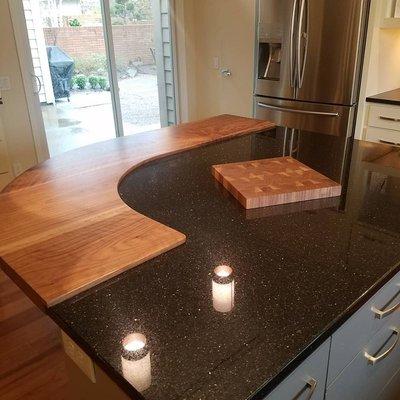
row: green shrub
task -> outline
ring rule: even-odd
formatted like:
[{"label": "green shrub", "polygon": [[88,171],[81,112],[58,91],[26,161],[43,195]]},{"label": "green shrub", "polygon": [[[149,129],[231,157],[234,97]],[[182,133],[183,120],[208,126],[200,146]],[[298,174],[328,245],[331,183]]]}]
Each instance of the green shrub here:
[{"label": "green shrub", "polygon": [[95,90],[99,84],[99,77],[97,76],[92,76],[94,75],[90,76],[89,77],[88,79],[91,89]]},{"label": "green shrub", "polygon": [[105,55],[100,53],[95,53],[82,58],[75,58],[75,67],[74,69],[76,74],[82,74],[87,76],[92,75],[107,75],[107,60]]},{"label": "green shrub", "polygon": [[106,90],[108,86],[108,82],[106,78],[102,77],[99,77],[98,79],[98,83],[100,87],[102,90]]},{"label": "green shrub", "polygon": [[81,26],[81,24],[78,19],[74,18],[74,19],[68,21],[68,25],[71,27],[77,27]]},{"label": "green shrub", "polygon": [[84,90],[86,88],[87,82],[87,77],[83,75],[76,75],[75,78],[76,83],[77,87],[81,90]]}]

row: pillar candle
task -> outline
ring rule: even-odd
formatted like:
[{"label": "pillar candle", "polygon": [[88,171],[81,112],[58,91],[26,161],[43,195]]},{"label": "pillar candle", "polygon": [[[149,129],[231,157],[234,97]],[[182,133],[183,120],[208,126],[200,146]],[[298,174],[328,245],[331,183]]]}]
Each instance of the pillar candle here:
[{"label": "pillar candle", "polygon": [[235,284],[233,276],[233,269],[226,265],[220,265],[214,269],[214,272],[212,280],[212,290],[213,306],[216,311],[223,313],[228,313],[233,309],[234,305],[234,298]]},{"label": "pillar candle", "polygon": [[123,348],[121,358],[122,372],[125,379],[140,392],[144,391],[150,387],[151,383],[151,369],[150,352],[147,345],[146,337],[140,333],[132,333],[125,337],[122,343]]}]

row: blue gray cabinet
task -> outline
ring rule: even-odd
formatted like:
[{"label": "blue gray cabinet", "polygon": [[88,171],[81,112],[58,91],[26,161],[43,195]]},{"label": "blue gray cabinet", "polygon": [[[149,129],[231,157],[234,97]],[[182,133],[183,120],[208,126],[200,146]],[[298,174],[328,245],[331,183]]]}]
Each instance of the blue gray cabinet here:
[{"label": "blue gray cabinet", "polygon": [[363,306],[343,325],[332,335],[332,350],[329,365],[327,385],[330,385],[344,369],[357,355],[379,330],[400,313],[400,309],[396,307],[400,301],[400,274],[397,274]]},{"label": "blue gray cabinet", "polygon": [[400,396],[400,272],[368,301],[325,342],[276,388],[264,399],[266,400],[398,400]]},{"label": "blue gray cabinet", "polygon": [[266,400],[282,400],[286,399],[291,400],[323,400],[324,398],[326,378],[328,363],[330,343],[330,339],[329,339],[322,345],[310,356],[272,392],[266,397]]},{"label": "blue gray cabinet", "polygon": [[350,400],[355,399],[372,400],[376,400],[385,387],[385,386],[396,373],[400,366],[400,346],[397,345],[399,339],[400,325],[400,321],[385,325],[363,348],[327,389],[326,400]]},{"label": "blue gray cabinet", "polygon": [[[400,369],[400,273],[393,278],[385,286],[336,332],[332,336],[332,340],[327,383],[326,400],[344,400],[348,399],[377,400],[381,395],[387,400],[396,400],[400,397],[400,393],[394,390],[395,382],[391,387],[387,386]],[[386,394],[382,394],[386,387]]]}]

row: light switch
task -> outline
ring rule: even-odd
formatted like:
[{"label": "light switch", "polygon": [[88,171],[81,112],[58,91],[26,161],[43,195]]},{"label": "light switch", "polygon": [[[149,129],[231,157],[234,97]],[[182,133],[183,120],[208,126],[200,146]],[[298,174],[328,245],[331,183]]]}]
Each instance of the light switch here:
[{"label": "light switch", "polygon": [[220,61],[219,62],[219,57],[213,57],[213,68],[215,69],[219,69]]},{"label": "light switch", "polygon": [[4,91],[9,90],[11,89],[11,85],[9,76],[0,76],[0,91]]}]

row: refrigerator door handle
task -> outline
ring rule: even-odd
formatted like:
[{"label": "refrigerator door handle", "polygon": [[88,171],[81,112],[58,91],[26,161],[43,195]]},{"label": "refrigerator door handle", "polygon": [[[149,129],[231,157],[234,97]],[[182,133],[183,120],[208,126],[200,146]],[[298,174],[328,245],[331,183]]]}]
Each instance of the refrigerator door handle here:
[{"label": "refrigerator door handle", "polygon": [[294,88],[296,87],[296,78],[297,72],[296,74],[295,52],[294,42],[295,38],[295,28],[298,4],[298,0],[293,0],[293,1],[290,30],[289,52],[290,62],[289,60],[290,66],[290,86]]},{"label": "refrigerator door handle", "polygon": [[302,114],[311,115],[321,116],[332,117],[338,117],[341,115],[337,112],[331,112],[315,111],[305,110],[290,108],[283,107],[271,105],[260,102],[256,104],[260,107],[272,110],[285,112]]},{"label": "refrigerator door handle", "polygon": [[[297,81],[299,90],[303,84],[305,68],[308,50],[308,36],[309,28],[308,30],[309,21],[309,17],[308,15],[309,11],[309,7],[308,0],[301,0],[298,26],[296,50],[297,50],[297,72],[298,76]],[[304,54],[302,58],[302,40],[303,38],[305,43],[304,48]],[[305,20],[305,27],[304,24],[304,18]]]}]

